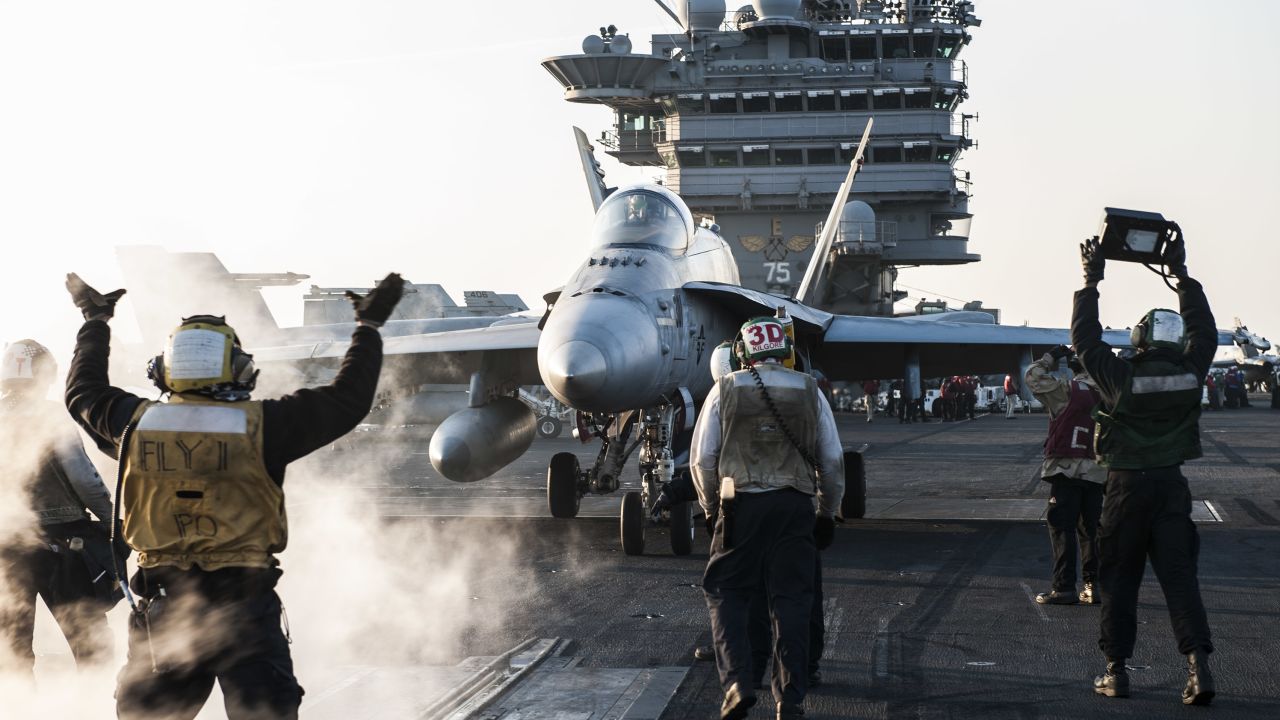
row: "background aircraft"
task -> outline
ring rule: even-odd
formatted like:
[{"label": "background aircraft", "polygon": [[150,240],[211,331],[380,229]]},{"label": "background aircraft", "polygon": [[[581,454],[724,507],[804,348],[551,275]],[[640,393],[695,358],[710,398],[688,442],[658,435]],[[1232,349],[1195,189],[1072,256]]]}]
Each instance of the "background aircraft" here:
[{"label": "background aircraft", "polygon": [[1241,322],[1239,318],[1235,318],[1235,326],[1231,333],[1233,356],[1216,359],[1212,367],[1225,369],[1235,367],[1243,373],[1246,386],[1264,392],[1270,392],[1275,378],[1276,369],[1280,367],[1280,355],[1267,351],[1272,350],[1272,343],[1262,336],[1252,333]]}]

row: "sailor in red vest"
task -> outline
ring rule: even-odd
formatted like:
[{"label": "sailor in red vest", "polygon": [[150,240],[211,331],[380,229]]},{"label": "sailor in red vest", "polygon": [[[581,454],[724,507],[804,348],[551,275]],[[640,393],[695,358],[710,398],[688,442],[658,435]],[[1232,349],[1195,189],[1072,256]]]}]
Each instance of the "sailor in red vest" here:
[{"label": "sailor in red vest", "polygon": [[[1047,515],[1053,560],[1052,589],[1035,597],[1040,604],[1096,604],[1094,585],[1097,574],[1096,536],[1102,505],[1106,469],[1095,462],[1093,448],[1095,425],[1091,413],[1100,398],[1091,380],[1069,348],[1058,346],[1030,365],[1025,375],[1026,386],[1050,413],[1049,431],[1045,441],[1041,478],[1052,486]],[[1070,382],[1053,374],[1065,356],[1073,375]],[[1078,543],[1080,550],[1081,572],[1085,588],[1077,595],[1075,587]]]},{"label": "sailor in red vest", "polygon": [[1006,419],[1012,419],[1016,417],[1015,413],[1018,400],[1018,391],[1012,375],[1006,375],[1003,388],[1005,393],[1006,401]]}]

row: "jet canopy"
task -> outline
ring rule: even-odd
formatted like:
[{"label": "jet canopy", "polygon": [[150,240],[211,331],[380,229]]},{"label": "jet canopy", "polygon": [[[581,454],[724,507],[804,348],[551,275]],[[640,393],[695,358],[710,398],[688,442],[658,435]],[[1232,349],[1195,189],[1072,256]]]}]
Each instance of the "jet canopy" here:
[{"label": "jet canopy", "polygon": [[683,254],[687,249],[693,230],[692,216],[679,198],[666,189],[646,187],[619,191],[610,196],[600,207],[595,217],[591,239],[592,248],[627,246],[648,246],[660,248],[676,254]]}]

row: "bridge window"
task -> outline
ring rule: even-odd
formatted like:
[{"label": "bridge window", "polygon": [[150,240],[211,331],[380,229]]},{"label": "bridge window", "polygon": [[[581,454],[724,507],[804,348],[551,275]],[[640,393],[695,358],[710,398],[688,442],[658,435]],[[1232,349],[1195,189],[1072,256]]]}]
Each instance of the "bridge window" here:
[{"label": "bridge window", "polygon": [[[839,155],[839,162],[843,165],[847,165],[851,163],[856,149],[856,143],[841,143]],[[864,161],[869,162],[871,161],[869,150],[867,154],[864,158]]]},{"label": "bridge window", "polygon": [[742,111],[745,113],[766,113],[770,111],[770,102],[769,93],[765,92],[747,92],[742,94]]},{"label": "bridge window", "polygon": [[837,162],[835,149],[831,148],[807,148],[808,165],[833,165]]},{"label": "bridge window", "polygon": [[706,110],[704,96],[701,92],[694,94],[681,94],[677,96],[677,109],[680,114],[696,115],[705,114]]},{"label": "bridge window", "polygon": [[803,110],[802,101],[802,96],[799,91],[775,92],[774,103],[775,112],[800,112]]},{"label": "bridge window", "polygon": [[739,164],[738,157],[738,153],[736,149],[713,149],[709,153],[711,167],[737,167]]},{"label": "bridge window", "polygon": [[910,37],[905,34],[896,34],[890,35],[886,34],[882,38],[883,54],[883,58],[888,59],[906,59],[911,57],[910,52]]},{"label": "bridge window", "polygon": [[935,39],[933,33],[921,33],[913,35],[913,58],[929,58],[934,56],[935,48]]},{"label": "bridge window", "polygon": [[738,111],[737,99],[736,94],[731,93],[710,94],[709,107],[709,112],[719,114],[732,114]]},{"label": "bridge window", "polygon": [[873,107],[877,110],[896,110],[901,109],[901,98],[902,94],[897,88],[873,89]]},{"label": "bridge window", "polygon": [[877,58],[876,41],[875,35],[854,36],[850,38],[850,59],[853,61],[873,60]]},{"label": "bridge window", "polygon": [[812,112],[827,112],[836,110],[835,93],[830,90],[820,90],[818,91],[808,91],[807,94],[808,111]]},{"label": "bridge window", "polygon": [[935,97],[933,107],[940,110],[951,110],[956,103],[958,96],[957,91],[953,88],[941,88]]},{"label": "bridge window", "polygon": [[774,150],[774,164],[779,166],[792,165],[799,165],[803,164],[803,154],[801,148],[783,148]]},{"label": "bridge window", "polygon": [[840,101],[842,110],[847,111],[864,111],[869,109],[868,100],[868,95],[865,90],[860,91],[841,91]]},{"label": "bridge window", "polygon": [[939,145],[936,149],[935,157],[937,162],[949,163],[956,157],[957,148],[954,146]]},{"label": "bridge window", "polygon": [[820,43],[820,58],[828,62],[842,63],[847,61],[848,57],[848,50],[845,37],[823,37]]},{"label": "bridge window", "polygon": [[681,146],[677,148],[677,154],[678,162],[680,167],[705,167],[707,162],[703,146]]},{"label": "bridge window", "polygon": [[743,153],[743,166],[751,167],[758,166],[768,166],[770,163],[769,145],[745,145],[742,147]]},{"label": "bridge window", "polygon": [[932,150],[928,141],[910,141],[902,143],[906,162],[931,162],[933,158]]},{"label": "bridge window", "polygon": [[878,146],[870,148],[871,160],[876,163],[899,163],[903,161],[902,147],[898,146]]},{"label": "bridge window", "polygon": [[931,108],[932,93],[930,88],[905,88],[904,93],[905,108],[910,109],[927,109]]},{"label": "bridge window", "polygon": [[947,34],[939,38],[936,49],[936,57],[941,58],[951,58],[957,53],[958,49],[962,42],[962,35],[956,34]]}]

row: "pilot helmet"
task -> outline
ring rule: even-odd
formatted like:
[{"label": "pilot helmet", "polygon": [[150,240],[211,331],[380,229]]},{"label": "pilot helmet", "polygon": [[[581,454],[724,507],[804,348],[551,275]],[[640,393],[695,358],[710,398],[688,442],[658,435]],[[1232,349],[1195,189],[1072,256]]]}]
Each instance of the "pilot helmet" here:
[{"label": "pilot helmet", "polygon": [[1143,317],[1131,330],[1131,343],[1136,349],[1163,348],[1182,350],[1185,342],[1185,327],[1183,319],[1179,313],[1170,309],[1159,308],[1148,311]]},{"label": "pilot helmet", "polygon": [[742,325],[739,332],[739,359],[742,364],[752,364],[770,358],[786,361],[792,358],[792,346],[783,324],[776,318],[769,316],[750,319]]},{"label": "pilot helmet", "polygon": [[193,393],[207,396],[220,401],[236,401],[247,400],[255,386],[258,373],[254,364],[252,355],[243,351],[238,337],[222,316],[198,315],[183,319],[178,327],[170,334],[163,353],[153,358],[148,364],[147,375],[161,391],[175,393]]},{"label": "pilot helmet", "polygon": [[31,339],[22,339],[7,345],[0,360],[0,391],[7,395],[14,392],[43,391],[53,382],[57,373],[56,363],[52,355],[46,347]]}]

